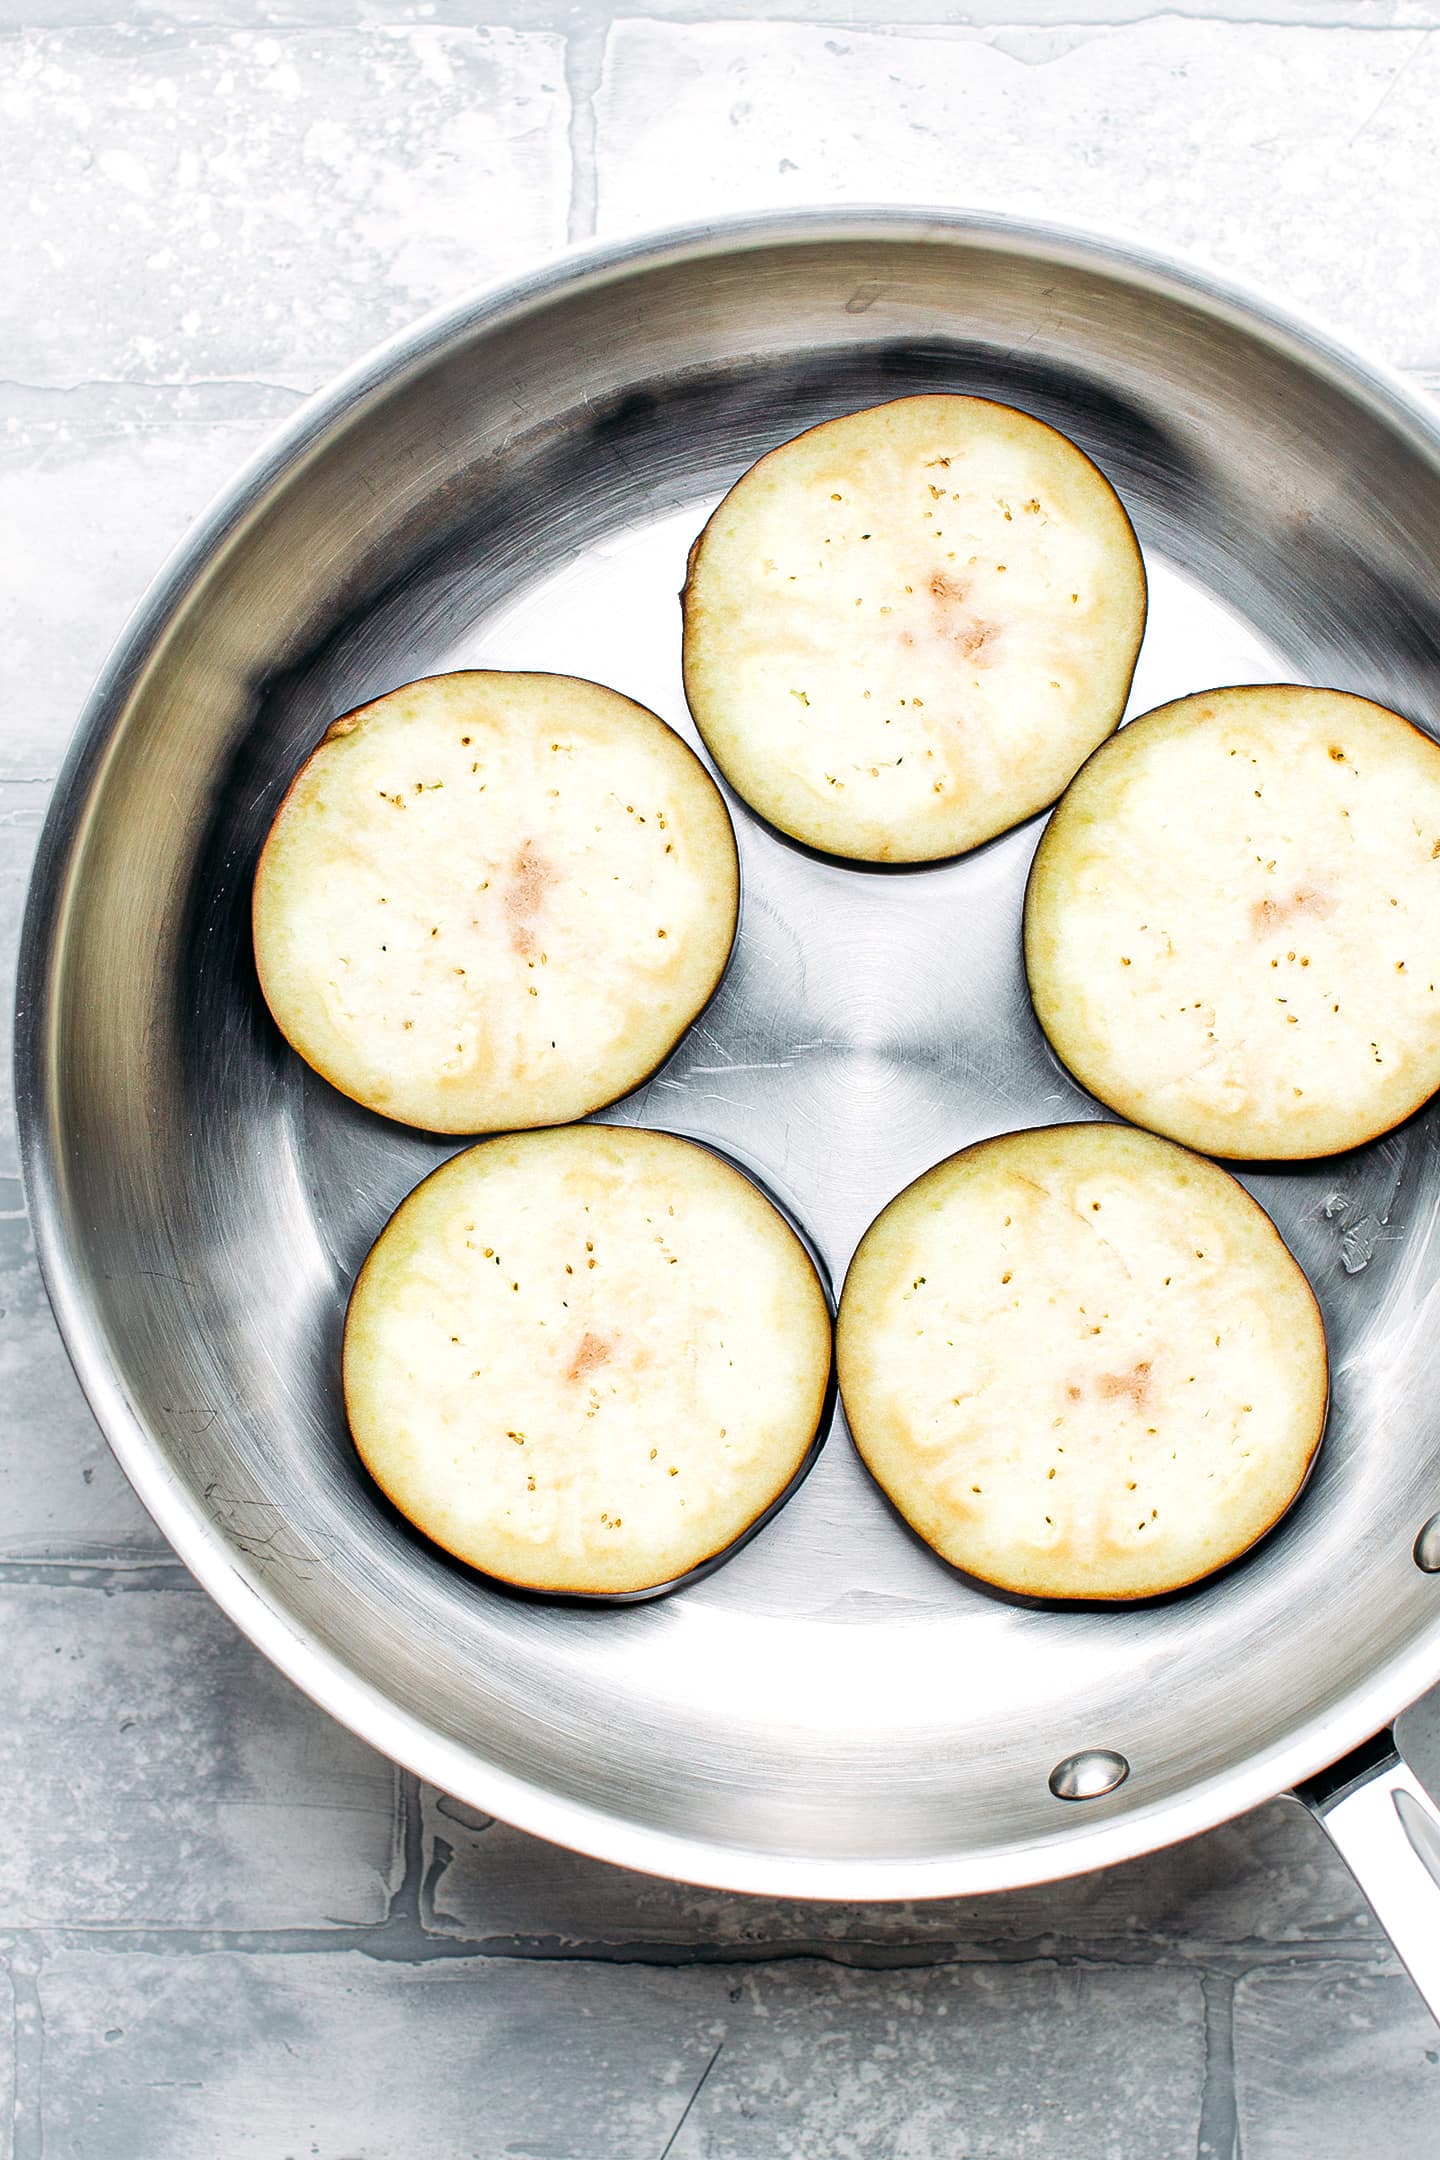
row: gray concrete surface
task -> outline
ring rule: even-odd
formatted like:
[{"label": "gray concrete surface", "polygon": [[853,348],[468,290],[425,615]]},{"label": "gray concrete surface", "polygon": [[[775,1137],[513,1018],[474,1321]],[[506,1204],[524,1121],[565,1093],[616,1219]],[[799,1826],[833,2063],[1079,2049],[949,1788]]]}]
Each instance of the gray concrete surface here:
[{"label": "gray concrete surface", "polygon": [[[1008,1897],[919,1907],[815,1908],[656,1883],[546,1847],[401,1775],[299,1698],[190,1584],[115,1470],[68,1370],[38,1281],[17,1176],[6,1060],[0,1091],[0,2160],[1020,2160],[1438,2160],[1440,2040],[1346,1874],[1299,1811],[1279,1803],[1194,1843],[1108,1874]],[[657,0],[646,15],[612,18],[589,0],[0,1],[0,936],[8,959],[49,787],[89,679],[149,574],[231,468],[329,372],[421,309],[575,239],[740,205],[873,197],[995,203],[1126,225],[1298,299],[1440,386],[1440,4],[1435,0],[1271,0],[1264,20],[1225,0],[1150,13],[1142,0],[990,0],[962,18],[934,0],[791,0],[782,22],[759,0]],[[1440,1774],[1440,1716],[1418,1744]]]}]

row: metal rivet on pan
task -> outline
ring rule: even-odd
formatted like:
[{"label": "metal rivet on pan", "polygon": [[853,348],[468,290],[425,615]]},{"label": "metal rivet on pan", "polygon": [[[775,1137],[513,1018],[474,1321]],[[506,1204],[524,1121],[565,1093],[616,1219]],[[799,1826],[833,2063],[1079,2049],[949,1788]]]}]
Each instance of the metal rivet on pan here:
[{"label": "metal rivet on pan", "polygon": [[1425,1572],[1440,1573],[1440,1512],[1436,1512],[1422,1527],[1415,1540],[1413,1554],[1416,1565]]},{"label": "metal rivet on pan", "polygon": [[1079,1751],[1067,1757],[1055,1766],[1049,1777],[1049,1788],[1055,1797],[1068,1801],[1082,1801],[1100,1797],[1117,1789],[1128,1776],[1130,1767],[1126,1758],[1116,1750],[1093,1748]]}]

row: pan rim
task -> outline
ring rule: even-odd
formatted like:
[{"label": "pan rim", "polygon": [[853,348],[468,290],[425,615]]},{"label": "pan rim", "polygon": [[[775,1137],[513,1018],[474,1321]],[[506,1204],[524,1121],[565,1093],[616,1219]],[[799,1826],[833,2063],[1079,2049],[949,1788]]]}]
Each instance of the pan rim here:
[{"label": "pan rim", "polygon": [[554,301],[666,266],[793,246],[967,244],[1082,268],[1232,320],[1368,402],[1423,460],[1440,469],[1440,417],[1397,369],[1353,349],[1300,310],[1122,235],[982,210],[913,206],[814,207],[726,217],[568,249],[523,276],[495,281],[424,316],[377,346],[313,395],[243,463],[160,569],[112,647],[62,762],[36,853],[22,925],[17,976],[16,1111],[24,1191],[41,1271],[67,1352],[102,1432],[157,1526],[205,1590],[273,1664],[339,1722],[408,1770],[488,1813],[597,1859],[718,1889],[847,1901],[922,1898],[1024,1887],[1127,1859],[1209,1829],[1311,1776],[1369,1737],[1440,1676],[1440,1614],[1323,1718],[1200,1783],[1135,1805],[1146,1764],[1135,1760],[1127,1787],[1078,1811],[1057,1800],[1053,1836],[926,1859],[776,1853],[653,1829],[502,1769],[413,1716],[271,1601],[259,1571],[227,1541],[173,1471],[128,1398],[69,1252],[63,1141],[55,1113],[58,967],[65,947],[66,894],[104,774],[107,750],[190,593],[328,437],[457,343],[542,310]]}]

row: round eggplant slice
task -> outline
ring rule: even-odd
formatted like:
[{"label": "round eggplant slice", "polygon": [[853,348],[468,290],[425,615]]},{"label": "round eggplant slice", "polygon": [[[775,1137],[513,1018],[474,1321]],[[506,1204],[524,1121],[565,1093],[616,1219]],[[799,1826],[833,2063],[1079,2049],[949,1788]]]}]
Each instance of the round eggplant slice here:
[{"label": "round eggplant slice", "polygon": [[1320,1440],[1328,1398],[1326,1343],[1320,1314],[1305,1277],[1267,1216],[1226,1171],[1173,1145],[1119,1125],[1085,1124],[1009,1134],[971,1147],[923,1175],[885,1209],[862,1239],[843,1289],[836,1336],[840,1391],[860,1455],[901,1514],[947,1562],[1010,1591],[1057,1599],[1135,1599],[1179,1588],[1234,1560],[1275,1523],[1299,1490]]},{"label": "round eggplant slice", "polygon": [[623,1096],[658,1067],[715,989],[729,956],[738,912],[738,866],[733,832],[720,792],[691,750],[655,715],[611,690],[566,676],[469,671],[420,680],[336,721],[292,784],[274,822],[257,870],[252,914],[260,985],[280,1029],[306,1062],[349,1097],[400,1122],[456,1134],[547,1125],[580,1117]]},{"label": "round eggplant slice", "polygon": [[1058,808],[1037,850],[1025,906],[1025,959],[1035,1011],[1056,1053],[1087,1090],[1132,1121],[1223,1158],[1319,1158],[1363,1143],[1395,1126],[1440,1087],[1440,745],[1389,709],[1339,692],[1280,685],[1223,689],[1185,698],[1138,719],[1092,757]]},{"label": "round eggplant slice", "polygon": [[1016,409],[970,396],[911,397],[819,425],[765,456],[729,492],[694,545],[684,597],[684,674],[689,705],[708,749],[741,798],[780,831],[819,850],[865,862],[902,863],[956,856],[1052,803],[1090,752],[1119,724],[1144,630],[1147,588],[1139,549],[1120,499],[1091,461],[1062,434]]},{"label": "round eggplant slice", "polygon": [[825,1403],[831,1362],[830,1309],[811,1258],[781,1214],[740,1172],[699,1146],[667,1133],[589,1125],[493,1139],[450,1159],[400,1206],[369,1255],[352,1294],[344,1340],[344,1389],[352,1434],[364,1464],[398,1510],[442,1548],[490,1576],[534,1590],[573,1595],[629,1595],[669,1585],[738,1542],[783,1498],[807,1466]]}]

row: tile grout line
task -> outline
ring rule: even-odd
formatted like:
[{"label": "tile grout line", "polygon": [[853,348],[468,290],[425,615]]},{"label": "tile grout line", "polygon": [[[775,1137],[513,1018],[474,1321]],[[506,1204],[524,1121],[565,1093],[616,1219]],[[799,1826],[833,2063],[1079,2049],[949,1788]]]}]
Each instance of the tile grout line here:
[{"label": "tile grout line", "polygon": [[197,1581],[178,1559],[158,1557],[153,1561],[121,1562],[83,1558],[46,1557],[34,1560],[0,1559],[0,1587],[95,1590],[104,1593],[152,1591],[185,1594],[203,1594]]},{"label": "tile grout line", "polygon": [[142,376],[96,376],[79,377],[63,382],[35,382],[22,377],[0,377],[0,392],[66,397],[92,391],[169,391],[174,392],[252,390],[301,402],[314,393],[310,389],[257,375],[212,376],[204,375],[150,378]]},{"label": "tile grout line", "polygon": [[420,1781],[415,1773],[396,1766],[397,1843],[401,1867],[400,1880],[392,1896],[381,1931],[394,1938],[423,1940],[426,1933],[421,1911],[424,1868],[424,1828]]},{"label": "tile grout line", "polygon": [[[8,396],[41,402],[67,400],[83,394],[117,392],[145,399],[180,398],[216,390],[254,391],[264,397],[285,396],[297,408],[352,364],[339,360],[316,388],[287,387],[255,378],[89,378],[61,383],[0,378],[0,409]],[[570,240],[580,242],[597,237],[597,172],[593,154],[594,114],[578,118],[579,106],[593,106],[593,94],[600,81],[596,71],[590,92],[584,86],[592,74],[577,61],[571,128],[573,170],[569,214]],[[267,416],[227,411],[212,414],[157,411],[157,416],[139,424],[145,429],[255,426],[262,432],[273,423]],[[1417,387],[1440,391],[1440,357],[1388,361],[1390,367]],[[100,414],[91,416],[64,416],[67,424],[100,430],[120,423]],[[535,250],[533,266],[555,261],[561,252],[560,245]],[[8,777],[26,784],[52,781],[54,774],[21,774]],[[832,206],[839,216],[866,206],[837,200]],[[59,412],[52,419],[32,414],[33,426],[60,424]],[[459,287],[443,296],[443,304],[463,298],[467,288]],[[782,214],[787,206],[777,199],[769,210]],[[620,228],[613,238],[626,239],[628,229]],[[681,221],[688,224],[705,222],[698,216]],[[882,211],[906,206],[881,203]]]},{"label": "tile grout line", "polygon": [[[1382,1941],[1215,1944],[1134,1944],[1125,1955],[1117,1943],[998,1938],[991,1944],[838,1945],[811,1940],[793,1943],[669,1944],[662,1942],[577,1942],[560,1945],[558,1938],[493,1937],[468,1939],[429,1933],[408,1910],[392,1908],[392,1917],[374,1926],[256,1928],[72,1925],[9,1928],[5,1937],[21,1949],[20,1970],[35,1971],[56,1950],[113,1956],[327,1956],[357,1954],[388,1965],[444,1963],[634,1966],[648,1970],[761,1968],[802,1963],[874,1975],[1047,1966],[1058,1970],[1155,1971],[1198,1977],[1206,1989],[1207,2051],[1213,2028],[1217,2067],[1227,2060],[1229,1997],[1237,1980],[1256,1970],[1300,1971],[1327,1963],[1373,1974],[1387,1947]],[[1223,2082],[1219,2067],[1210,2117],[1218,2130],[1224,2125]],[[1213,2149],[1202,2141],[1196,2160],[1237,2160],[1223,2143]],[[1208,1983],[1216,1982],[1214,2020]]]},{"label": "tile grout line", "polygon": [[43,2160],[44,2132],[42,2114],[44,2030],[38,1983],[41,1960],[35,1953],[35,1945],[14,1937],[21,1945],[20,1955],[7,1958],[14,2005],[13,2034],[13,2102],[11,2128],[11,2160]]},{"label": "tile grout line", "polygon": [[570,190],[566,239],[571,244],[591,239],[596,233],[598,200],[597,121],[596,101],[601,86],[612,21],[607,15],[588,22],[578,8],[565,34],[564,75],[570,102],[568,141],[570,164]]},{"label": "tile grout line", "polygon": [[[519,0],[503,0],[484,16],[428,16],[379,25],[357,15],[347,22],[322,14],[271,22],[264,27],[274,37],[296,37],[324,32],[363,36],[376,29],[475,32],[503,29],[520,35],[581,36],[610,21],[681,28],[714,27],[746,29],[799,28],[855,34],[901,32],[979,32],[1017,29],[1110,31],[1169,21],[1288,31],[1354,31],[1372,35],[1424,31],[1440,23],[1370,19],[1342,11],[1318,17],[1297,13],[1272,16],[1233,13],[1223,8],[1171,5],[1100,15],[1065,15],[1056,20],[975,13],[960,19],[945,13],[897,14],[879,7],[873,14],[736,12],[695,3],[655,12],[640,1],[615,15],[578,6],[523,6]],[[252,26],[236,20],[211,19],[182,21],[153,14],[129,26],[142,38],[179,44],[187,40],[242,35]],[[123,17],[42,24],[0,24],[0,42],[25,37],[108,34],[127,24]]]},{"label": "tile grout line", "polygon": [[1237,1975],[1208,1969],[1202,1980],[1204,2007],[1204,2072],[1195,2160],[1241,2160],[1235,2081],[1234,2002]]}]

